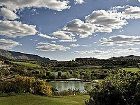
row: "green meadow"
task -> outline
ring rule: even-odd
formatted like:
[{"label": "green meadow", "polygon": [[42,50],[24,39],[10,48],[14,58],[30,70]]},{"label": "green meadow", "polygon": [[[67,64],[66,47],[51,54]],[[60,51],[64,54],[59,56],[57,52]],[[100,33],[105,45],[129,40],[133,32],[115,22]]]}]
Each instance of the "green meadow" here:
[{"label": "green meadow", "polygon": [[0,105],[86,105],[84,104],[85,102],[85,101],[89,99],[89,96],[87,95],[82,95],[70,96],[52,97],[39,96],[35,95],[27,94],[22,95],[11,96],[5,97],[0,97]]},{"label": "green meadow", "polygon": [[125,70],[131,72],[136,72],[140,71],[140,69],[138,68],[122,68]]}]

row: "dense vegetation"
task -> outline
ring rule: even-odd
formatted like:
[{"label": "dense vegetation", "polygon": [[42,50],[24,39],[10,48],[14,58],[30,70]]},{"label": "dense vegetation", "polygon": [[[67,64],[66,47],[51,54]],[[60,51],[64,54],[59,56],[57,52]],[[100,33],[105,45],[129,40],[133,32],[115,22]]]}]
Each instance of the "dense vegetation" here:
[{"label": "dense vegetation", "polygon": [[140,73],[135,73],[123,71],[119,71],[115,73],[117,74],[111,74],[104,80],[100,83],[98,85],[94,86],[93,90],[90,93],[90,100],[85,104],[88,105],[140,105]]},{"label": "dense vegetation", "polygon": [[42,80],[36,79],[34,77],[16,76],[8,79],[1,79],[0,84],[0,94],[9,93],[29,93],[41,95],[51,96],[52,94],[52,89],[51,85],[50,85],[46,82]]}]

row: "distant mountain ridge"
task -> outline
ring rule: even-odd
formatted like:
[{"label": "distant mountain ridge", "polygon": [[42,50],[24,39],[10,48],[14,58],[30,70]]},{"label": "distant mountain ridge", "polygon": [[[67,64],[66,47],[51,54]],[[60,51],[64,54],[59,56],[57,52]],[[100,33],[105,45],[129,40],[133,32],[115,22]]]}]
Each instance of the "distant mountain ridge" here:
[{"label": "distant mountain ridge", "polygon": [[104,66],[122,66],[120,67],[124,66],[128,67],[129,66],[137,67],[138,65],[139,63],[140,65],[140,56],[129,55],[129,56],[114,57],[108,59],[104,59],[90,58],[77,58],[74,60],[82,65],[89,65]]},{"label": "distant mountain ridge", "polygon": [[140,56],[130,55],[128,56],[124,56],[116,57],[112,57],[107,59],[103,59],[93,58],[95,57],[91,58],[93,57],[87,58],[77,58],[75,59],[76,61],[81,60],[88,60],[86,61],[90,60],[88,61],[93,60],[140,60]]},{"label": "distant mountain ridge", "polygon": [[49,64],[54,67],[54,66],[56,67],[60,66],[59,67],[65,66],[63,67],[72,66],[70,67],[77,66],[93,65],[96,66],[111,65],[115,66],[119,65],[124,66],[122,65],[131,66],[137,66],[137,64],[140,64],[140,56],[129,55],[129,56],[114,57],[107,59],[98,59],[93,57],[92,59],[92,57],[88,58],[75,58],[75,60],[71,61],[64,61],[50,60],[49,58],[41,57],[37,55],[30,54],[20,53],[22,52],[9,51],[0,49],[0,58],[6,60],[4,59],[15,60],[32,60],[37,61],[41,62],[40,61],[45,65]]},{"label": "distant mountain ridge", "polygon": [[31,54],[27,54],[19,52],[11,51],[0,49],[0,56],[3,57],[8,58],[6,59],[20,60],[37,60],[38,61],[43,60],[44,62],[44,60],[48,61],[51,59],[47,58],[41,57],[40,56]]},{"label": "distant mountain ridge", "polygon": [[125,60],[123,61],[128,60],[140,60],[140,56],[130,55],[128,56],[115,57],[110,58],[110,60]]}]

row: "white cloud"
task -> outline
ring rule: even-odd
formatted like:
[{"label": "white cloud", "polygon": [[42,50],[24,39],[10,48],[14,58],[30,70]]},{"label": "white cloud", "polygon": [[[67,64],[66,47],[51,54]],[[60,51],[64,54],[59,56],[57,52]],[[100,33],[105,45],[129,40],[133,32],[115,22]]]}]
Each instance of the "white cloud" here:
[{"label": "white cloud", "polygon": [[123,19],[127,19],[125,20],[132,19],[140,19],[140,7],[136,6],[132,6],[127,5],[123,6],[116,6],[111,9],[117,12],[118,11],[120,11],[121,14]]},{"label": "white cloud", "polygon": [[94,34],[92,33],[101,32],[108,32],[108,33],[112,32],[113,29],[119,29],[123,27],[123,26],[127,24],[127,22],[124,18],[123,20],[122,14],[121,12],[117,12],[113,10],[111,11],[112,10],[107,11],[103,10],[96,10],[98,11],[93,11],[92,14],[89,15],[85,17],[85,22],[80,20],[81,19],[74,19],[74,20],[70,22],[60,30],[63,30],[69,32],[70,32],[79,36],[81,37],[79,38],[84,38],[89,36],[90,35]]},{"label": "white cloud", "polygon": [[138,52],[139,48],[129,48],[125,49],[115,49],[112,51],[111,52],[115,51],[114,54],[119,55],[117,56],[124,55],[131,55]]},{"label": "white cloud", "polygon": [[124,18],[129,19],[140,19],[140,7],[134,6],[136,7],[130,6],[128,6],[123,13],[124,17]]},{"label": "white cloud", "polygon": [[69,46],[74,47],[79,47],[81,45],[77,44],[72,44]]},{"label": "white cloud", "polygon": [[43,51],[65,51],[71,48],[68,47],[64,47],[63,45],[54,44],[48,43],[41,43],[43,42],[37,44],[39,45],[35,48],[38,50]]},{"label": "white cloud", "polygon": [[57,39],[54,37],[52,37],[48,35],[42,34],[38,34],[39,36],[47,39]]},{"label": "white cloud", "polygon": [[0,0],[0,6],[4,6],[3,5],[12,10],[20,9],[24,9],[25,7],[29,7],[42,8],[40,7],[48,8],[53,10],[62,11],[62,10],[70,8],[69,3],[69,1],[67,0]]},{"label": "white cloud", "polygon": [[21,37],[31,35],[35,35],[37,33],[36,26],[24,24],[20,23],[22,22],[14,21],[1,21],[0,19],[0,35],[4,35],[10,37],[15,37],[20,36]]},{"label": "white cloud", "polygon": [[75,44],[71,44],[70,47],[87,47],[89,45],[83,45]]},{"label": "white cloud", "polygon": [[74,39],[70,40],[59,40],[59,42],[76,42],[77,40],[78,39]]},{"label": "white cloud", "polygon": [[75,19],[70,22],[60,30],[64,31],[69,32],[75,35],[77,35],[81,38],[84,38],[89,36],[93,34],[93,33],[100,32],[108,32],[108,33],[112,32],[113,29],[119,29],[123,27],[123,26],[127,24],[127,21],[122,17],[122,13],[114,11],[111,11],[100,10],[96,11],[93,11],[93,13],[85,17],[85,22],[80,20],[81,19]]},{"label": "white cloud", "polygon": [[122,19],[122,14],[118,12],[114,11],[107,11],[103,10],[99,10],[97,11],[93,11],[92,14],[91,14],[87,16],[86,17],[86,22],[91,24],[96,25],[96,32],[112,32],[113,29],[119,29],[123,27],[123,26],[127,24],[127,21],[124,19]]},{"label": "white cloud", "polygon": [[70,33],[65,31],[57,31],[52,33],[53,36],[63,40],[72,40],[73,38],[73,34]]},{"label": "white cloud", "polygon": [[60,40],[58,41],[60,42],[76,42],[77,40],[76,41],[75,36],[72,32],[64,31],[55,31],[57,32],[53,32],[52,35]]},{"label": "white cloud", "polygon": [[75,2],[75,4],[82,4],[86,1],[84,0],[74,0]]},{"label": "white cloud", "polygon": [[133,55],[131,54],[135,55],[139,55],[138,51],[139,53],[139,48],[122,48],[118,49],[114,48],[114,49],[100,50],[94,50],[80,51],[75,51],[74,54],[78,54],[80,56],[81,55],[85,57],[92,57],[90,56],[101,59],[106,59],[112,57],[117,57],[122,56]]},{"label": "white cloud", "polygon": [[0,11],[0,16],[1,16],[6,20],[14,20],[18,18],[19,18],[14,11],[10,10],[6,8],[1,8]]},{"label": "white cloud", "polygon": [[89,54],[97,54],[106,53],[104,51],[96,50],[91,50],[87,51],[76,51],[73,53],[82,54],[80,55]]},{"label": "white cloud", "polygon": [[103,37],[100,41],[102,45],[108,45],[106,46],[110,45],[108,46],[117,45],[121,46],[126,45],[131,45],[140,44],[140,36],[130,36],[122,35],[118,35],[116,36],[112,36],[108,38],[110,39],[104,38]]},{"label": "white cloud", "polygon": [[19,45],[21,45],[17,42],[12,40],[6,39],[0,39],[0,49],[3,49],[8,50],[13,48]]},{"label": "white cloud", "polygon": [[59,31],[63,31],[79,36],[80,38],[84,38],[94,34],[95,33],[100,32],[104,32],[109,33],[113,31],[115,29],[120,29],[124,27],[124,26],[128,24],[128,19],[139,19],[140,17],[140,7],[125,6],[121,7],[122,6],[116,6],[118,7],[114,7],[109,10],[98,10],[94,11],[89,15],[85,17],[85,20],[75,19],[66,24],[62,29],[59,29]]},{"label": "white cloud", "polygon": [[92,25],[88,23],[86,23],[78,19],[74,19],[74,20],[68,23],[62,30],[64,30],[68,32],[70,32],[74,34],[79,35],[81,38],[88,37],[90,34],[91,36],[94,31],[94,27],[95,29],[94,25]]}]

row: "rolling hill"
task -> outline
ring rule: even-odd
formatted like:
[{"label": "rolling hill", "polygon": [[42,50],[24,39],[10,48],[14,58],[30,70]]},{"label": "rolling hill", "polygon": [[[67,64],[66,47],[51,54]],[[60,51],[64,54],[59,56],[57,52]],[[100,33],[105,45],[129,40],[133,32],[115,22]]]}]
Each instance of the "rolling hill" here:
[{"label": "rolling hill", "polygon": [[15,60],[29,60],[42,61],[48,61],[51,59],[47,58],[41,57],[37,55],[30,54],[20,53],[22,52],[9,51],[0,49],[0,54],[1,58],[3,58]]}]

